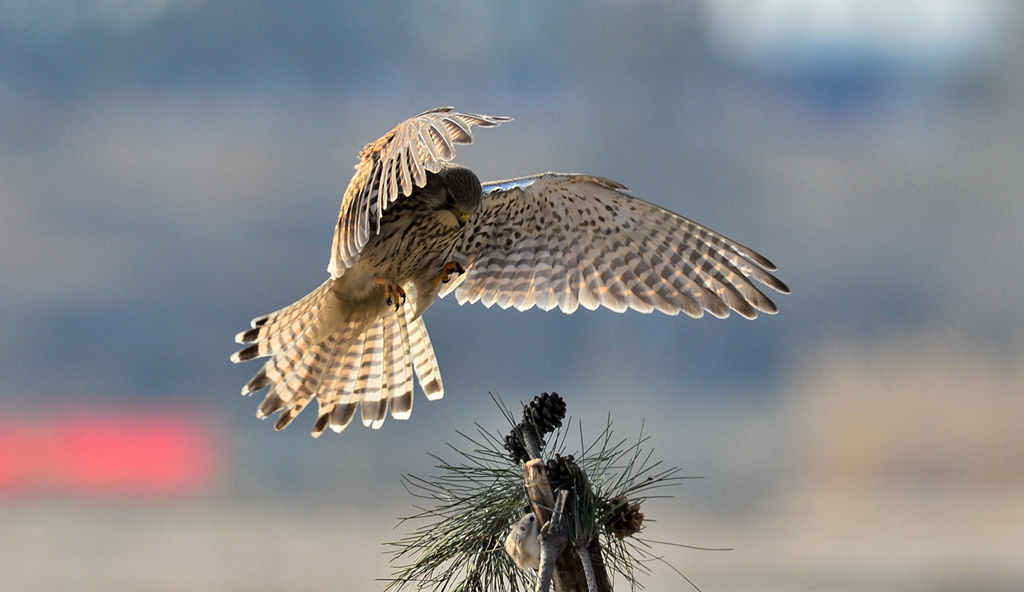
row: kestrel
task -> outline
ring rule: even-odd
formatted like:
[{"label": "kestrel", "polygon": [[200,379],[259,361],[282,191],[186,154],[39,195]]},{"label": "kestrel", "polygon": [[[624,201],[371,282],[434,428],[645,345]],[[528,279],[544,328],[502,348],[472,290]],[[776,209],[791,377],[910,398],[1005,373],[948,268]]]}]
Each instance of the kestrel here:
[{"label": "kestrel", "polygon": [[442,107],[407,120],[362,150],[356,171],[344,195],[332,246],[328,280],[313,292],[285,308],[253,320],[251,329],[238,334],[235,341],[248,345],[231,356],[233,363],[260,357],[270,358],[241,391],[246,395],[270,387],[257,412],[262,419],[280,411],[275,427],[282,430],[315,398],[320,410],[312,432],[317,437],[328,427],[338,433],[349,425],[360,405],[363,425],[380,428],[389,410],[395,419],[408,419],[413,405],[413,373],[428,400],[440,399],[444,393],[440,371],[421,315],[437,297],[454,292],[459,304],[478,302],[523,310],[535,307],[573,313],[577,308],[652,311],[701,317],[706,311],[721,319],[734,311],[747,318],[778,310],[754,281],[786,294],[790,289],[770,273],[777,268],[764,256],[699,224],[630,195],[624,185],[596,176],[553,173],[483,184],[471,170],[452,163],[456,145],[473,143],[472,126],[494,127],[512,118],[458,113]]}]

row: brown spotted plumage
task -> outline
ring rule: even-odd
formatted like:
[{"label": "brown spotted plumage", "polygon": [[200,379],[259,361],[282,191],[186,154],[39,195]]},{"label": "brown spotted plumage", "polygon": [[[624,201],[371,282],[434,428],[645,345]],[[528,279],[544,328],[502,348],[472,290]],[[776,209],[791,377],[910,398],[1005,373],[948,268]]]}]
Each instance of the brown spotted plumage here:
[{"label": "brown spotted plumage", "polygon": [[252,322],[252,328],[236,335],[237,342],[249,344],[231,357],[236,362],[262,357],[270,358],[242,391],[244,395],[268,388],[258,413],[262,418],[280,412],[275,427],[282,429],[315,398],[319,409],[312,434],[344,429],[359,411],[363,424],[378,429],[388,413],[403,420],[412,412],[414,374],[428,399],[440,399],[444,393],[439,368],[421,315],[437,297],[455,291],[458,301],[527,309],[536,306],[571,313],[580,306],[702,316],[705,310],[720,318],[734,310],[748,319],[777,309],[754,282],[786,294],[789,288],[770,273],[776,266],[756,252],[683,217],[631,196],[623,185],[599,177],[553,173],[482,185],[472,171],[451,163],[455,145],[472,143],[471,126],[494,127],[511,118],[461,114],[443,107],[405,121],[382,138],[366,146],[342,202],[326,282],[300,301]]}]

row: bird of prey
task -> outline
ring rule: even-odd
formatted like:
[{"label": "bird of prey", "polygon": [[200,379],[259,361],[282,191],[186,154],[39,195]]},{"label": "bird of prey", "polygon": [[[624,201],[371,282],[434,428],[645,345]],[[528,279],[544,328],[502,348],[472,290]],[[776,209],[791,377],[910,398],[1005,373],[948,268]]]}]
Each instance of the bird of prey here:
[{"label": "bird of prey", "polygon": [[622,184],[595,176],[553,173],[482,184],[471,170],[453,163],[455,145],[473,143],[472,127],[492,128],[512,118],[458,113],[449,108],[434,109],[407,120],[361,150],[356,171],[344,195],[335,232],[326,282],[292,305],[256,319],[235,340],[247,346],[232,355],[232,362],[269,358],[242,390],[245,395],[269,388],[257,412],[262,419],[280,411],[275,427],[283,429],[315,398],[319,408],[312,435],[319,436],[327,427],[338,433],[350,424],[359,406],[364,425],[379,429],[389,410],[395,419],[407,419],[412,411],[414,374],[428,400],[441,399],[445,390],[422,315],[436,298],[454,292],[459,304],[481,302],[488,307],[576,311],[578,307],[674,314],[728,316],[732,310],[749,319],[778,309],[754,282],[788,294],[788,287],[770,273],[777,268],[764,256],[695,222],[632,196]]}]

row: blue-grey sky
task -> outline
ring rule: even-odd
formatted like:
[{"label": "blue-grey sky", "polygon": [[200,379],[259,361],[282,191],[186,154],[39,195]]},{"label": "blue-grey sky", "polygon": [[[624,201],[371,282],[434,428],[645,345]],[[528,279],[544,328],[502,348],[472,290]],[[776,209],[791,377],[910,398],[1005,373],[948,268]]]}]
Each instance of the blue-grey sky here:
[{"label": "blue-grey sky", "polygon": [[[489,181],[550,170],[597,174],[623,182],[639,196],[697,220],[768,255],[794,293],[776,298],[781,313],[752,322],[583,311],[573,314],[489,310],[442,300],[426,315],[449,394],[430,411],[421,399],[410,426],[387,426],[393,434],[439,428],[445,416],[471,417],[489,410],[488,389],[521,399],[548,389],[600,402],[599,417],[624,393],[650,407],[775,401],[815,351],[899,335],[926,334],[1017,354],[1023,341],[1020,260],[1024,65],[1019,11],[1005,2],[907,2],[901,11],[856,3],[761,2],[399,2],[395,3],[94,0],[52,2],[0,1],[0,396],[30,401],[48,397],[198,399],[254,425],[255,404],[236,395],[256,365],[231,366],[232,336],[251,319],[301,297],[324,279],[334,218],[360,148],[405,118],[438,105],[517,118],[460,149],[458,160]],[[300,417],[287,438],[304,437],[309,427]]]},{"label": "blue-grey sky", "polygon": [[[1024,13],[1014,0],[681,0],[305,2],[214,0],[0,0],[0,520],[0,573],[18,589],[287,589],[378,589],[389,571],[380,543],[402,537],[395,518],[415,512],[398,476],[436,474],[430,452],[453,458],[445,443],[467,446],[455,432],[504,429],[488,390],[512,406],[545,390],[562,393],[575,419],[567,439],[574,453],[612,418],[616,436],[633,440],[642,426],[654,455],[694,479],[643,505],[651,539],[737,550],[720,554],[659,545],[658,552],[705,590],[948,589],[960,580],[974,589],[1021,589],[1021,485],[1024,481],[1024,248]],[[459,148],[457,160],[491,181],[552,170],[602,175],[627,185],[635,195],[694,219],[767,255],[794,293],[775,297],[780,313],[752,321],[596,311],[519,313],[439,301],[425,315],[446,384],[444,400],[428,403],[418,392],[411,420],[310,438],[314,412],[307,411],[280,434],[254,417],[258,401],[238,395],[259,364],[230,364],[234,335],[256,317],[294,301],[324,281],[335,217],[359,150],[409,116],[442,105],[516,119]],[[110,450],[158,472],[140,441],[186,468],[214,467],[197,496],[132,503],[128,493],[97,493],[68,460],[85,451],[100,479],[119,480]],[[203,447],[189,456],[160,440],[191,429]],[[654,590],[686,587],[668,567],[652,563]]]}]

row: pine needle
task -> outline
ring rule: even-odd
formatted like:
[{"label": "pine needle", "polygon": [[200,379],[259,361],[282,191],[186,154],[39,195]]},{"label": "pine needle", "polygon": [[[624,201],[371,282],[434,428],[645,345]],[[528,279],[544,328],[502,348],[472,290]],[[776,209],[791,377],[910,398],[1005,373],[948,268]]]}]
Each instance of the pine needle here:
[{"label": "pine needle", "polygon": [[[447,445],[456,460],[451,463],[435,455],[437,475],[427,478],[403,475],[403,485],[413,497],[428,502],[418,513],[401,519],[400,524],[417,523],[412,533],[389,545],[394,548],[392,562],[396,569],[385,590],[426,590],[465,592],[533,590],[534,576],[518,569],[504,550],[504,540],[512,526],[529,510],[523,483],[522,467],[504,450],[505,433],[520,421],[494,393],[490,394],[508,423],[502,430],[489,431],[476,423],[473,435],[458,432],[462,446]],[[664,560],[653,553],[649,543],[639,536],[616,537],[608,525],[623,503],[638,504],[667,495],[652,494],[682,481],[678,467],[667,468],[654,459],[642,426],[636,441],[614,438],[610,416],[601,434],[587,445],[578,421],[579,450],[572,454],[585,479],[576,478],[576,484],[589,481],[593,495],[572,494],[573,508],[568,512],[570,532],[578,533],[580,540],[599,539],[606,568],[622,577],[633,590],[641,588],[636,576],[649,573],[649,563]],[[568,454],[567,437],[573,422],[569,418],[563,427],[556,430],[544,450],[546,459]]]}]

